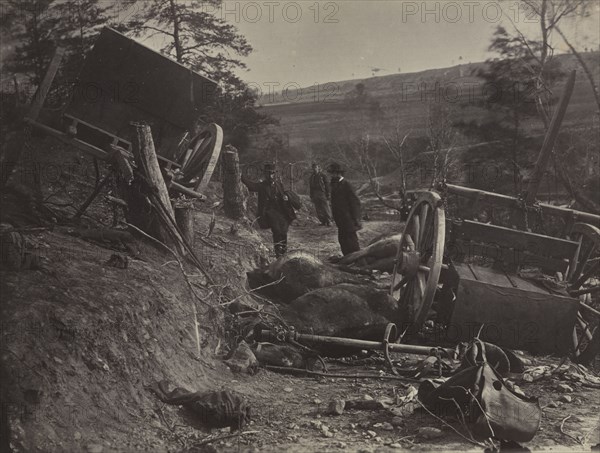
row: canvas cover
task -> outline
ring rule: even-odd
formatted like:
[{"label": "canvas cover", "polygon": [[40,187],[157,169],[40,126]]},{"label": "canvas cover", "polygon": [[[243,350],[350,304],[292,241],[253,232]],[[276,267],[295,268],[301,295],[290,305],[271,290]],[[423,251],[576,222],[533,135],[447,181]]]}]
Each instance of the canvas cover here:
[{"label": "canvas cover", "polygon": [[93,48],[87,56],[81,71],[76,89],[65,113],[119,137],[128,139],[129,123],[133,121],[145,121],[152,125],[154,139],[164,143],[171,142],[173,137],[186,131],[198,116],[203,106],[212,102],[217,84],[167,57],[108,27],[103,29]]}]

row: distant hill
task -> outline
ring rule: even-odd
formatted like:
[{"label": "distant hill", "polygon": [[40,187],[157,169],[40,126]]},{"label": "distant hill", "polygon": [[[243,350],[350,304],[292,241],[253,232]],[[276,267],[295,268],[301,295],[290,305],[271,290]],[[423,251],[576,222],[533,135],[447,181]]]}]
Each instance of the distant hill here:
[{"label": "distant hill", "polygon": [[[476,99],[482,99],[486,88],[481,80],[474,76],[475,70],[484,66],[482,62],[412,73],[388,75],[361,80],[351,80],[332,82],[315,87],[309,87],[260,97],[259,102],[265,112],[279,120],[278,132],[282,134],[291,148],[298,149],[308,148],[314,144],[342,140],[358,127],[365,127],[377,133],[387,134],[398,127],[403,131],[411,131],[412,136],[424,136],[426,132],[428,106],[430,102],[445,103],[452,110],[456,119],[471,120],[480,116],[480,110],[472,105]],[[573,55],[564,54],[556,56],[564,70],[577,69],[578,73],[575,90],[564,122],[565,126],[582,125],[590,122],[597,109],[592,98],[590,84]],[[598,85],[600,81],[600,52],[583,53]],[[524,125],[534,132],[540,133],[538,121]],[[560,83],[554,91],[560,96],[562,88]]]}]

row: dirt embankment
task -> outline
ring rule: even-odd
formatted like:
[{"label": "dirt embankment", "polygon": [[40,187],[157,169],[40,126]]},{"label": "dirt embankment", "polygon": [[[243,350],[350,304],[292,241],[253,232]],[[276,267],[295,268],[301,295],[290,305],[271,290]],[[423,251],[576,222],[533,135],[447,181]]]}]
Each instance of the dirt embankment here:
[{"label": "dirt embankment", "polygon": [[1,273],[2,329],[1,335],[3,440],[9,434],[12,447],[19,451],[49,451],[122,450],[174,448],[156,399],[144,386],[163,378],[193,390],[219,389],[231,373],[216,357],[225,352],[224,310],[218,305],[240,293],[245,280],[245,271],[258,266],[267,252],[259,235],[242,224],[235,235],[230,234],[231,221],[217,216],[214,232],[208,240],[199,238],[207,232],[211,216],[198,212],[196,219],[196,252],[215,281],[214,286],[207,283],[199,271],[191,266],[185,268],[190,280],[207,299],[197,304],[201,352],[197,358],[191,294],[177,263],[171,255],[138,238],[130,246],[137,252],[128,254],[128,268],[122,269],[108,265],[114,246],[99,245],[68,234],[71,230],[59,228],[29,236],[41,257],[41,269]]}]

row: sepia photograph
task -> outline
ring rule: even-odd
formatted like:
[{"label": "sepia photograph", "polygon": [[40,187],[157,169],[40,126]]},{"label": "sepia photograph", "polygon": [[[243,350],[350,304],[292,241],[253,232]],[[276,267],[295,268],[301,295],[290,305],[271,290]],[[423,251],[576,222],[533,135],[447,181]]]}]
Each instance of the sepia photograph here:
[{"label": "sepia photograph", "polygon": [[0,452],[164,453],[357,452],[600,452],[600,0],[0,0]]}]

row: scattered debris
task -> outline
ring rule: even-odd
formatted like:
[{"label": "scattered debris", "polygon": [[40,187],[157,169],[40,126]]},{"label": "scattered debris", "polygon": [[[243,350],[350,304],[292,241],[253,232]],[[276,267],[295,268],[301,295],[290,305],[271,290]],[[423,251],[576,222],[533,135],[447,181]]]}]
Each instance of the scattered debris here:
[{"label": "scattered debris", "polygon": [[237,346],[230,357],[224,362],[233,372],[245,372],[253,375],[259,363],[253,352],[243,339]]},{"label": "scattered debris", "polygon": [[420,427],[417,432],[418,436],[419,436],[426,439],[433,439],[441,437],[443,434],[442,430],[432,427]]}]

